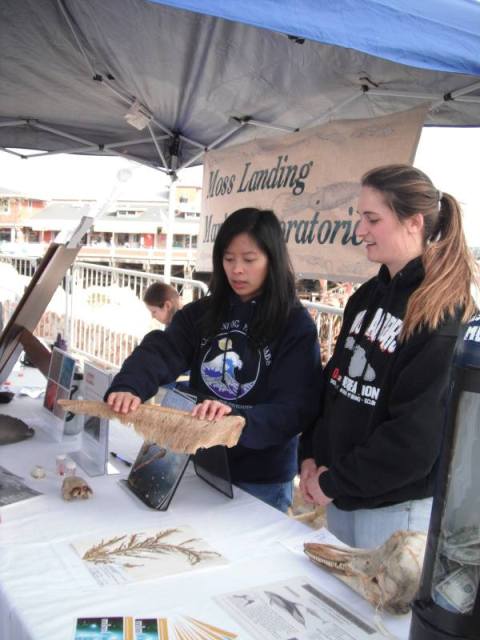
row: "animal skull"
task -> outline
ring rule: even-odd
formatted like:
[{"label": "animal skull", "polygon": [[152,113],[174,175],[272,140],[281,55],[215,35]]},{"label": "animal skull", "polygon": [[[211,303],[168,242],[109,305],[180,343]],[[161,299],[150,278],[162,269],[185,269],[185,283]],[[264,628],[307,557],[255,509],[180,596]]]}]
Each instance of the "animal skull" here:
[{"label": "animal skull", "polygon": [[88,499],[93,495],[93,491],[83,478],[76,476],[69,476],[64,479],[62,486],[62,495],[64,499],[68,501],[76,499]]},{"label": "animal skull", "polygon": [[415,595],[419,585],[425,551],[426,535],[419,532],[397,531],[382,545],[374,549],[357,549],[324,544],[306,543],[303,548],[307,556],[315,563],[333,573],[373,605],[378,608],[394,614],[403,614],[409,612],[409,606]]}]

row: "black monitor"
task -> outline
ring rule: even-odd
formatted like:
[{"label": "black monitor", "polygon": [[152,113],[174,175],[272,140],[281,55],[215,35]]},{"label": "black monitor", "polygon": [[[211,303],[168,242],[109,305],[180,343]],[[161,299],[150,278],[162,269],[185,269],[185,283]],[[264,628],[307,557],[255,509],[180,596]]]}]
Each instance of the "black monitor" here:
[{"label": "black monitor", "polygon": [[[51,243],[47,250],[12,314],[0,335],[0,384],[5,381],[19,357],[21,351],[25,349],[35,365],[44,373],[48,373],[48,360],[46,371],[43,363],[41,347],[34,338],[33,334],[56,289],[59,285],[78,254],[79,246],[69,248],[65,245]],[[40,358],[38,364],[35,360],[39,354]]]},{"label": "black monitor", "polygon": [[[93,218],[83,218],[76,229],[70,234],[70,238],[65,244],[51,243],[37,268],[17,305],[0,334],[0,384],[6,380],[23,350],[33,365],[39,369],[47,377],[51,353],[33,334],[56,289],[59,285],[78,254],[80,247],[80,240],[91,225]],[[0,423],[0,444],[2,444],[2,431]]]}]

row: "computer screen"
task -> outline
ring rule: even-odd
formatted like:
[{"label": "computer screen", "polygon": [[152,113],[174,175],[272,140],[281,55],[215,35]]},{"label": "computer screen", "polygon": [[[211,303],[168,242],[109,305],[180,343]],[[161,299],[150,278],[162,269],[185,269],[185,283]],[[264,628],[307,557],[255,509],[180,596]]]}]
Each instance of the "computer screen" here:
[{"label": "computer screen", "polygon": [[[52,243],[47,250],[24,292],[16,307],[0,335],[0,383],[4,382],[10,373],[24,347],[22,340],[26,332],[33,334],[56,289],[61,282],[66,272],[73,262],[79,251],[79,247],[68,248],[64,245]],[[31,341],[35,341],[31,335]],[[35,348],[34,343],[31,350]]]}]

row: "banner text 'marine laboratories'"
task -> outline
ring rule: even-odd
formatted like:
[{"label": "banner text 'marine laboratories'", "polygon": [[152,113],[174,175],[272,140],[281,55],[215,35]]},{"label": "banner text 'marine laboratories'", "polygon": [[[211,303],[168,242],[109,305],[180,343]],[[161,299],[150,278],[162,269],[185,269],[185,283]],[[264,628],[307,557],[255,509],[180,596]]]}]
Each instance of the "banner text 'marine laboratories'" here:
[{"label": "banner text 'marine laboratories'", "polygon": [[[287,220],[280,222],[282,227],[285,242],[293,241],[296,244],[302,245],[317,243],[321,245],[339,243],[342,245],[346,245],[350,244],[356,246],[360,245],[362,241],[357,238],[355,234],[359,221],[353,222],[351,218],[354,211],[353,207],[349,207],[348,212],[349,219],[332,219],[326,218],[320,221],[320,212],[316,211],[310,219]],[[206,215],[204,231],[202,242],[214,242],[220,227],[222,223],[213,223],[213,215]],[[226,213],[224,219],[228,218]]]}]

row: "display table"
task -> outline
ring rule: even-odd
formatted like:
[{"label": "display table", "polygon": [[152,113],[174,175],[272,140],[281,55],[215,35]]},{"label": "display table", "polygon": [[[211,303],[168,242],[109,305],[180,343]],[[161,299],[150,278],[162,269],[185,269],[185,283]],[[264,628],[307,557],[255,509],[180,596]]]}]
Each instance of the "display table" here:
[{"label": "display table", "polygon": [[[119,485],[119,477],[126,477],[129,468],[125,466],[122,474],[89,478],[80,471],[94,490],[94,497],[88,501],[65,502],[60,495],[61,479],[54,475],[56,453],[72,451],[74,441],[55,442],[41,429],[31,441],[0,447],[0,465],[23,477],[28,485],[44,494],[2,509],[0,529],[0,639],[5,640],[71,640],[76,617],[111,615],[153,616],[169,615],[176,610],[216,623],[239,633],[239,638],[251,638],[212,598],[217,595],[237,589],[247,589],[296,576],[305,576],[332,597],[340,599],[374,626],[374,610],[340,581],[311,563],[300,551],[296,552],[287,545],[292,538],[311,539],[313,531],[236,488],[234,500],[228,499],[190,472],[185,475],[167,512],[158,512],[148,509]],[[230,562],[226,565],[168,576],[153,580],[102,587],[93,584],[86,571],[78,571],[72,565],[72,541],[91,535],[101,537],[113,532],[175,527],[187,524]],[[130,459],[134,457],[141,441],[129,428],[114,429],[115,451]],[[39,408],[41,400],[17,398],[8,405],[2,405],[0,411],[29,421]],[[382,623],[396,638],[408,638],[409,616],[395,617],[382,615]],[[30,477],[30,471],[35,464],[43,465],[49,472],[47,478],[36,480]]]}]

